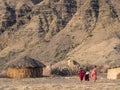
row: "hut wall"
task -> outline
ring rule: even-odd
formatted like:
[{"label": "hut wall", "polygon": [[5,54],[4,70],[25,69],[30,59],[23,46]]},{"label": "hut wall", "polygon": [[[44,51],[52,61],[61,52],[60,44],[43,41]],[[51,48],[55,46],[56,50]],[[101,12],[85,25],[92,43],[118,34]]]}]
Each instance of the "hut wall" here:
[{"label": "hut wall", "polygon": [[112,69],[108,69],[107,79],[120,79],[120,68],[114,68]]},{"label": "hut wall", "polygon": [[42,76],[42,72],[43,72],[42,68],[8,68],[7,72],[7,76],[11,78],[25,78],[38,77]]}]

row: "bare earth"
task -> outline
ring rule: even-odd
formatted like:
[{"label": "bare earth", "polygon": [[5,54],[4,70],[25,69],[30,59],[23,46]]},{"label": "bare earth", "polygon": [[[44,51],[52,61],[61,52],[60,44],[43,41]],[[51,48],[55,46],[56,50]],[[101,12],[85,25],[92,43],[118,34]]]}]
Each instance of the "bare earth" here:
[{"label": "bare earth", "polygon": [[38,78],[22,79],[12,79],[4,78],[0,78],[0,90],[120,90],[120,80],[107,80],[105,75],[100,75],[98,78],[97,82],[94,83],[91,79],[89,82],[83,81],[82,84],[79,80],[79,77],[78,76],[68,77],[46,77]]}]

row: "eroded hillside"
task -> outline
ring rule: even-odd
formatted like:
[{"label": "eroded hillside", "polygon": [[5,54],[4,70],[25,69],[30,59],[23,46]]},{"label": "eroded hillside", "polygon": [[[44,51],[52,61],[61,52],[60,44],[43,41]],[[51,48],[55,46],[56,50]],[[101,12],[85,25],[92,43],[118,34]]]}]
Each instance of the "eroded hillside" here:
[{"label": "eroded hillside", "polygon": [[55,61],[68,60],[75,60],[82,64],[93,64],[104,65],[105,67],[114,66],[119,66],[120,64],[120,10],[119,3],[120,5],[120,0],[5,0],[0,2],[0,57],[1,57],[0,61],[2,66],[7,62],[20,55],[27,54],[46,63]]}]

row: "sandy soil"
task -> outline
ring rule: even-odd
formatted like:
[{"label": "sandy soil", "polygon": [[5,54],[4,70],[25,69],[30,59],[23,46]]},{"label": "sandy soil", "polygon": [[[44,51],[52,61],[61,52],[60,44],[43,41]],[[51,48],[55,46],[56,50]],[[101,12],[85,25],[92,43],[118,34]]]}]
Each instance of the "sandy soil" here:
[{"label": "sandy soil", "polygon": [[90,82],[83,81],[82,84],[79,80],[79,77],[78,76],[68,77],[49,77],[35,78],[19,79],[12,79],[4,78],[0,78],[0,90],[120,90],[120,80],[107,80],[105,76],[100,75],[98,80],[94,84],[93,80],[88,81]]}]

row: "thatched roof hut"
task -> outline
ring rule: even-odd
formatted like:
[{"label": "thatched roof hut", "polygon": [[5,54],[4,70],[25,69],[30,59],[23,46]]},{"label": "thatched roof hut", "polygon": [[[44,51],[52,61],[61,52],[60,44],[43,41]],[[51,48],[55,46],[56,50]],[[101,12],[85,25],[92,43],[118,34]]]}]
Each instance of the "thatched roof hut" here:
[{"label": "thatched roof hut", "polygon": [[43,68],[44,67],[46,66],[42,63],[34,59],[27,56],[22,56],[24,57],[20,57],[12,61],[7,64],[7,76],[11,78],[27,78],[34,77],[38,77],[42,76]]},{"label": "thatched roof hut", "polygon": [[107,79],[120,79],[120,67],[118,67],[109,69],[108,68]]}]

